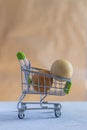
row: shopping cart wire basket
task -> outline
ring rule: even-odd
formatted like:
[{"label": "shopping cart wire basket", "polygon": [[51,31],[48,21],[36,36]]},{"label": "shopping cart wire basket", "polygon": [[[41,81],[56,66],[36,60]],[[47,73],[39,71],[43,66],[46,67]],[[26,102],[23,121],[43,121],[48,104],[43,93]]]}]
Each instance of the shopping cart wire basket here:
[{"label": "shopping cart wire basket", "polygon": [[[21,83],[22,93],[17,104],[18,114],[19,119],[23,119],[25,116],[24,111],[27,110],[32,110],[53,109],[56,117],[60,117],[61,115],[61,107],[62,107],[60,103],[56,103],[48,102],[44,100],[48,95],[60,96],[64,96],[69,93],[72,83],[71,84],[71,79],[63,78],[56,76],[55,76],[50,73],[46,73],[44,70],[44,69],[33,67],[31,65],[30,61],[28,61],[24,53],[22,52],[18,52],[17,55],[18,60],[19,60],[21,72]],[[24,99],[27,94],[39,94],[40,96],[40,101],[38,102],[29,102],[23,101]],[[33,108],[27,106],[31,104],[37,104],[41,106],[37,107],[33,107]]]}]

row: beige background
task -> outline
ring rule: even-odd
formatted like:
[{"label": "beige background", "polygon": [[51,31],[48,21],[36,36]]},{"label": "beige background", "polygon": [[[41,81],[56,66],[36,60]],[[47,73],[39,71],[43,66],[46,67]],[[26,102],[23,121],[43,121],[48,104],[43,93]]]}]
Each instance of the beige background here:
[{"label": "beige background", "polygon": [[[0,100],[12,100],[17,101],[21,91],[20,82],[20,71],[19,64],[16,58],[16,52],[20,51],[24,51],[24,52],[29,60],[30,59],[32,66],[48,69],[50,69],[51,64],[57,59],[64,58],[65,58],[71,62],[73,66],[74,70],[74,74],[72,79],[73,85],[71,91],[69,95],[63,97],[59,97],[49,96],[49,100],[76,100],[74,101],[81,100],[87,100],[86,93],[86,78],[85,74],[86,68],[86,27],[87,5],[87,0],[0,0]],[[29,95],[28,99],[32,100],[35,100],[39,98],[39,96]]]}]

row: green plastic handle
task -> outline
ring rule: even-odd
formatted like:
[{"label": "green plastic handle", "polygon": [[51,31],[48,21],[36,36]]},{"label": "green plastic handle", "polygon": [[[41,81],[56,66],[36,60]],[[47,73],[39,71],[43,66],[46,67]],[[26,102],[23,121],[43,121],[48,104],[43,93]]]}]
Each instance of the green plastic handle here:
[{"label": "green plastic handle", "polygon": [[16,57],[17,55],[18,60],[24,60],[26,56],[25,55],[23,52],[17,52]]},{"label": "green plastic handle", "polygon": [[32,84],[32,81],[29,77],[28,80],[28,84]]},{"label": "green plastic handle", "polygon": [[65,85],[64,90],[66,94],[69,94],[72,84],[71,82],[67,81]]}]

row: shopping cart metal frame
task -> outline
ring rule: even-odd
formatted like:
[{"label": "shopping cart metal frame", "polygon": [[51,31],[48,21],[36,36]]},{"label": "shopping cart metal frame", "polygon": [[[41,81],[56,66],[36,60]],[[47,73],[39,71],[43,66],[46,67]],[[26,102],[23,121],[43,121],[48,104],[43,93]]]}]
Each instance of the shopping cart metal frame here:
[{"label": "shopping cart metal frame", "polygon": [[[55,76],[54,75],[41,72],[39,71],[43,69],[32,67],[31,66],[30,61],[28,66],[25,65],[21,66],[20,64],[21,72],[21,83],[22,93],[17,104],[18,113],[18,117],[19,119],[23,119],[25,116],[24,111],[27,110],[42,110],[53,109],[54,111],[55,117],[60,117],[61,115],[61,111],[62,105],[60,103],[50,102],[45,101],[45,99],[48,95],[61,96],[65,96],[66,94],[65,90],[64,92],[64,88],[66,81],[72,82],[71,81],[71,79],[63,78]],[[44,91],[43,92],[39,91],[35,91],[34,88],[35,85],[33,81],[31,83],[30,79],[33,79],[34,74],[43,75],[44,77],[44,83],[45,81],[45,77],[49,77],[49,79],[51,78],[53,79],[53,83],[50,87],[50,89],[51,90],[46,91],[45,87],[49,87],[49,86],[42,86],[44,87]],[[38,94],[42,95],[40,97],[40,101],[38,102],[25,102],[23,101],[27,94]],[[28,107],[26,106],[31,104],[35,104],[33,105],[37,104],[41,106],[39,107]],[[40,90],[39,87],[40,87],[39,80],[38,82],[38,90]]]}]

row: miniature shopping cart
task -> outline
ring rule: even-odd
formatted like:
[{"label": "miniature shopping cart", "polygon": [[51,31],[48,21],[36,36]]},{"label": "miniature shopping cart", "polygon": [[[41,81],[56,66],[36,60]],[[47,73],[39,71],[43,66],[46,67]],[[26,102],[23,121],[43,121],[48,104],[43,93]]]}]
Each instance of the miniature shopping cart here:
[{"label": "miniature shopping cart", "polygon": [[[59,96],[63,96],[69,93],[71,86],[71,80],[69,79],[57,77],[53,75],[50,73],[45,73],[43,70],[43,69],[32,67],[30,61],[28,61],[24,54],[25,53],[19,52],[17,53],[17,57],[20,63],[21,73],[21,81],[22,93],[19,99],[17,106],[18,111],[18,115],[19,119],[23,119],[25,116],[24,111],[27,110],[42,110],[53,109],[54,111],[55,117],[60,117],[61,115],[61,107],[62,107],[60,103],[53,102],[55,103],[45,101],[46,96],[50,95]],[[27,94],[39,94],[40,96],[40,101],[38,102],[28,102],[24,101],[24,97],[25,98]],[[42,80],[44,81],[43,86],[40,82],[41,78],[40,80],[41,75],[44,79]],[[37,77],[37,82],[38,83],[34,82],[34,78],[35,74]],[[47,78],[49,80],[49,84],[50,85],[46,84],[47,80],[46,82]],[[35,107],[31,107],[30,108],[31,103],[33,105],[37,104],[36,105]],[[37,90],[36,91],[35,86],[37,86]],[[38,104],[39,106],[40,107],[36,107]]]}]

